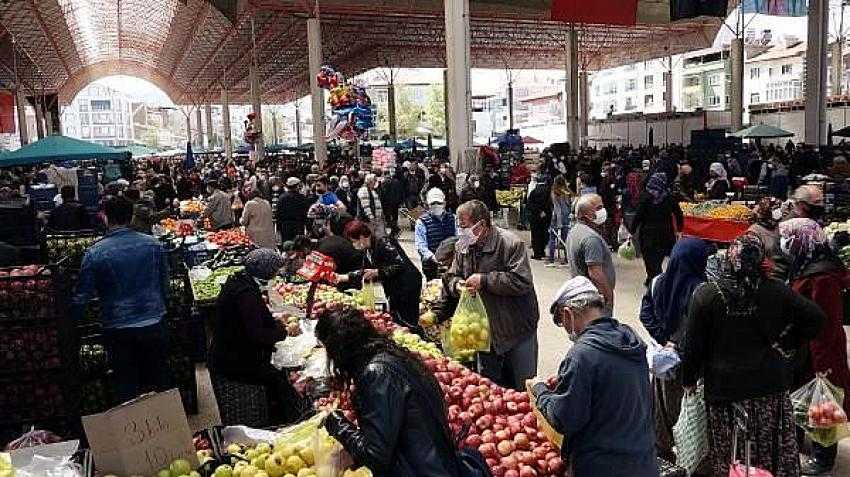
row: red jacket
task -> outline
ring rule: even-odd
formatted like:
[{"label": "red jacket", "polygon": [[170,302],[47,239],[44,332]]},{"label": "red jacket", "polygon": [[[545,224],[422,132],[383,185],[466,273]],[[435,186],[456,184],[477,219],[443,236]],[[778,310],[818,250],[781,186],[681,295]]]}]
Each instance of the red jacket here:
[{"label": "red jacket", "polygon": [[828,318],[816,338],[809,342],[809,369],[804,370],[804,383],[814,378],[815,372],[824,372],[831,370],[827,376],[828,381],[845,390],[844,411],[850,409],[850,369],[848,369],[846,336],[843,327],[843,302],[842,291],[847,286],[848,274],[845,269],[837,267],[825,267],[823,271],[805,274],[792,282],[792,289],[819,305]]}]

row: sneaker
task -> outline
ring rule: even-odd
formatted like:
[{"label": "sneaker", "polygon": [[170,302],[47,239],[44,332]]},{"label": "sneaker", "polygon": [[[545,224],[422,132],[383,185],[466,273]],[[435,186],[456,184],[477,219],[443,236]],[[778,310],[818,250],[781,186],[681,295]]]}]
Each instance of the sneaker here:
[{"label": "sneaker", "polygon": [[558,264],[554,262],[547,262],[545,265],[546,268],[554,268],[558,267]]},{"label": "sneaker", "polygon": [[801,464],[801,475],[808,476],[814,476],[831,475],[834,466],[824,462],[809,458]]}]

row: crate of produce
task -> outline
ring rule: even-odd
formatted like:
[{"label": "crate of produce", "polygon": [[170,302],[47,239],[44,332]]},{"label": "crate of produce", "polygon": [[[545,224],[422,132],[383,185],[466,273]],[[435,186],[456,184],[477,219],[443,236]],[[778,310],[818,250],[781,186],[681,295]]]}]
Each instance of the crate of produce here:
[{"label": "crate of produce", "polygon": [[207,269],[196,269],[190,270],[190,278],[193,296],[196,303],[209,303],[213,302],[217,299],[223,285],[230,276],[240,271],[244,267],[238,266],[231,266],[229,267],[224,267],[211,271]]},{"label": "crate of produce", "polygon": [[95,243],[103,237],[93,230],[84,230],[64,233],[46,231],[44,238],[44,245],[47,262],[52,264],[61,263],[65,267],[72,269],[80,269],[85,252]]},{"label": "crate of produce", "polygon": [[[35,324],[41,324],[45,321],[66,316],[68,301],[68,293],[67,282],[61,270],[57,267],[34,265],[0,268],[0,330],[4,330],[9,320],[28,322]],[[14,323],[17,327],[21,323]]]}]

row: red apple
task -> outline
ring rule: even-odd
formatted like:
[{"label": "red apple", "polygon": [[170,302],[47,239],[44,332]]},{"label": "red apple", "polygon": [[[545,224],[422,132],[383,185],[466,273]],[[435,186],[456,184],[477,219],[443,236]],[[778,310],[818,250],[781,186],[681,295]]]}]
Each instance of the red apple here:
[{"label": "red apple", "polygon": [[511,454],[514,450],[514,446],[513,442],[506,440],[502,440],[497,444],[497,448],[499,452],[499,454],[503,456],[507,456]]}]

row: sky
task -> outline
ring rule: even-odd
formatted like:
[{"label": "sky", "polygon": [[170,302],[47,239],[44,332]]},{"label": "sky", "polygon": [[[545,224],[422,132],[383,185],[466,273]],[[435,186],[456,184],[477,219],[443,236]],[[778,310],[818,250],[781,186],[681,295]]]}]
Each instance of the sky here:
[{"label": "sky", "polygon": [[129,76],[123,76],[117,75],[99,79],[93,83],[100,84],[121,92],[138,101],[144,102],[152,106],[171,106],[173,103],[164,92],[152,83],[146,80]]}]

